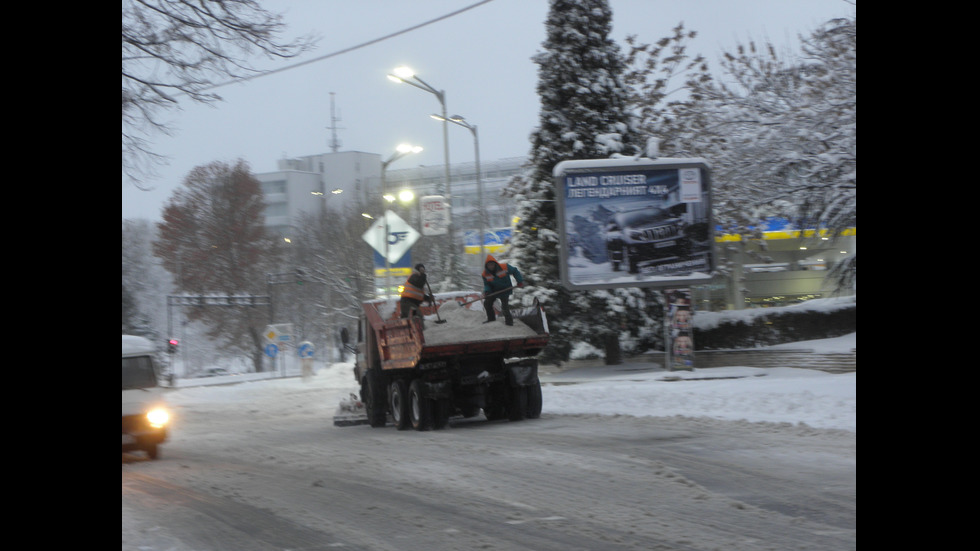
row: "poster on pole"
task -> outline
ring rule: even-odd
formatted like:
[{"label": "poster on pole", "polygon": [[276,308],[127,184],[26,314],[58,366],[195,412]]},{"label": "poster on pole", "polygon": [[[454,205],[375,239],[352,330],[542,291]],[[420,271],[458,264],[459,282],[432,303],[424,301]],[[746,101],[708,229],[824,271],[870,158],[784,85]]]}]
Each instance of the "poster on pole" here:
[{"label": "poster on pole", "polygon": [[710,171],[706,161],[700,158],[671,158],[651,159],[631,158],[562,161],[554,169],[560,245],[560,274],[563,285],[570,289],[596,289],[626,287],[667,287],[708,283],[714,268],[714,241],[712,236]]},{"label": "poster on pole", "polygon": [[694,368],[693,313],[690,288],[683,289],[668,289],[664,291],[665,318],[667,341],[665,345],[665,351],[667,355],[667,365],[668,371],[681,370],[690,370]]},{"label": "poster on pole", "polygon": [[427,236],[438,235],[442,235],[447,233],[450,220],[450,207],[443,196],[425,196],[420,199],[419,206],[421,214],[421,234]]}]

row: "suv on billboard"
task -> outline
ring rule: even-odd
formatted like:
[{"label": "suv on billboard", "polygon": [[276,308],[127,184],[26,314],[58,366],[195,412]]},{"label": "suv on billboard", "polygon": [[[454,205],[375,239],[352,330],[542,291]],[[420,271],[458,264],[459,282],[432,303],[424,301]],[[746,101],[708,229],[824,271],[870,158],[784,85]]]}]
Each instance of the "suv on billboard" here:
[{"label": "suv on billboard", "polygon": [[692,248],[692,240],[686,232],[686,225],[681,216],[686,210],[686,204],[680,203],[667,209],[655,206],[650,206],[616,213],[610,219],[606,229],[606,246],[613,271],[619,271],[622,264],[630,274],[639,273],[641,264],[649,265],[672,261],[690,256]]}]

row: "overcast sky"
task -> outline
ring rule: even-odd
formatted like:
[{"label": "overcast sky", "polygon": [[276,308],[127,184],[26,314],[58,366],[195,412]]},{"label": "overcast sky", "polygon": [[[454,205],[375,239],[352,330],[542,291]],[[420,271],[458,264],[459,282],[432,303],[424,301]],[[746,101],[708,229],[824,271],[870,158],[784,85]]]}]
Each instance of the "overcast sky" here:
[{"label": "overcast sky", "polygon": [[[192,168],[215,161],[246,160],[254,173],[275,171],[278,159],[331,152],[331,91],[334,95],[340,151],[361,151],[388,156],[403,142],[424,146],[424,152],[395,161],[389,169],[444,164],[442,129],[429,115],[441,111],[436,95],[385,78],[394,67],[407,64],[428,84],[445,91],[448,115],[459,114],[478,127],[481,163],[529,154],[529,134],[538,123],[537,68],[530,58],[543,47],[548,0],[491,0],[452,17],[355,50],[242,83],[216,88],[224,100],[209,107],[186,101],[168,117],[175,131],[173,136],[154,136],[154,151],[169,157],[169,165],[157,167],[158,175],[141,184],[153,190],[141,191],[124,177],[122,184],[122,218],[159,220],[162,206]],[[670,35],[678,22],[699,33],[687,52],[703,54],[714,69],[722,51],[732,51],[738,43],[771,41],[782,51],[798,51],[798,35],[807,34],[834,17],[854,16],[855,0],[610,0],[613,16],[612,36],[625,51],[624,36],[636,34],[641,42],[651,43]],[[273,70],[332,54],[438,18],[476,4],[481,0],[260,0],[264,8],[283,15],[290,36],[314,33],[321,38],[315,50],[297,59],[272,62],[255,59],[255,66]],[[450,163],[474,161],[473,135],[463,127],[449,126]]]}]

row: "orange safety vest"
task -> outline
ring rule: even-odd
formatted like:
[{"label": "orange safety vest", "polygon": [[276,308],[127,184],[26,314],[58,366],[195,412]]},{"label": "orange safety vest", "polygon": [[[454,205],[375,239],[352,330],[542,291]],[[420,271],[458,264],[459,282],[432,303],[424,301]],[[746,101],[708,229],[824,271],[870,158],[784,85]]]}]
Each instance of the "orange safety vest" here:
[{"label": "orange safety vest", "polygon": [[[403,290],[400,296],[403,298],[408,298],[416,300],[420,302],[424,301],[425,295],[424,290],[417,286],[411,283],[411,277],[403,284]],[[413,276],[417,273],[413,271]]]}]

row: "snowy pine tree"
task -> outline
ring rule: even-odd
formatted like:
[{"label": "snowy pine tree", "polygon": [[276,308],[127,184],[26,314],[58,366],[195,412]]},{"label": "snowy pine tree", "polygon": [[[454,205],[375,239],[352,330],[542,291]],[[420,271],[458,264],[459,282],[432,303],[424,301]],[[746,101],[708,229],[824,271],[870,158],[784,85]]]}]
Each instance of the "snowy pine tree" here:
[{"label": "snowy pine tree", "polygon": [[559,272],[559,241],[553,169],[559,161],[574,159],[603,159],[614,155],[642,155],[645,140],[638,135],[629,115],[629,93],[622,77],[626,66],[617,44],[610,39],[612,12],[606,0],[551,0],[544,49],[533,58],[539,68],[538,93],[541,100],[540,124],[532,134],[528,166],[523,173],[509,181],[507,191],[518,203],[518,218],[509,259],[525,275],[527,287],[521,296],[524,304],[531,304],[536,297],[548,310],[552,342],[542,354],[543,361],[566,361],[574,343],[584,341],[606,350],[607,363],[619,363],[620,339],[627,331],[642,332],[649,324],[656,325],[659,308],[656,292],[639,289],[620,289],[597,291],[570,291],[561,286]]}]

